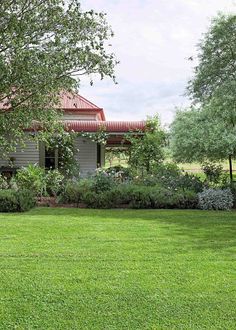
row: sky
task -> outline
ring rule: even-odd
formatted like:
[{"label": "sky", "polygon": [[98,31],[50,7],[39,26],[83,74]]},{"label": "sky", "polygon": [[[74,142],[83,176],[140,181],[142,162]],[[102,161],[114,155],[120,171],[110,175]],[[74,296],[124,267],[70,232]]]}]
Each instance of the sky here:
[{"label": "sky", "polygon": [[[81,82],[80,94],[100,107],[104,108],[107,120],[144,120],[149,116],[158,114],[164,126],[168,126],[173,119],[177,108],[187,107],[190,103],[185,91],[187,83],[193,75],[193,67],[197,62],[197,44],[209,27],[211,18],[217,15],[219,11],[226,13],[236,13],[236,0],[82,0],[81,5],[83,10],[93,9],[107,13],[107,20],[116,35],[111,39],[112,49],[120,63],[116,68],[117,85],[110,79],[100,80],[95,78],[94,85],[90,86],[87,79],[83,78]],[[194,61],[189,61],[188,57],[193,57]]]}]

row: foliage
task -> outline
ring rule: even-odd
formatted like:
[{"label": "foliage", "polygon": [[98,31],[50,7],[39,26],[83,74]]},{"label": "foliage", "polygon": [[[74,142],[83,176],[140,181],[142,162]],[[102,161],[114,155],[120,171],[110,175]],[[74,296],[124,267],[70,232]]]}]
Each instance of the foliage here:
[{"label": "foliage", "polygon": [[102,125],[100,125],[97,131],[98,132],[83,132],[79,134],[81,136],[87,138],[96,143],[103,144],[101,145],[106,145],[108,136],[108,133],[106,133],[106,127]]},{"label": "foliage", "polygon": [[104,172],[108,174],[108,175],[113,177],[116,182],[122,182],[126,181],[131,180],[132,175],[131,174],[131,169],[126,167],[120,166],[122,165],[116,165],[118,166],[114,166],[104,169]]},{"label": "foliage", "polygon": [[[236,32],[236,15],[234,14],[226,15],[220,14],[212,20],[211,26],[198,45],[198,64],[195,68],[195,73],[193,78],[189,83],[188,90],[193,99],[199,102],[207,104],[215,97],[224,96],[221,102],[222,106],[225,102],[228,104],[229,99],[231,99],[230,104],[233,104],[235,110],[236,98],[235,94],[236,80],[235,62],[236,46],[235,40]],[[226,111],[230,110],[228,106],[226,106]]]},{"label": "foliage", "polygon": [[[62,91],[73,91],[77,89],[82,75],[88,75],[92,85],[92,74],[96,74],[103,79],[106,75],[114,80],[114,68],[117,63],[113,54],[108,51],[108,43],[113,34],[104,14],[92,11],[82,11],[79,0],[70,0],[65,2],[61,0],[54,0],[40,1],[36,0],[28,1],[17,0],[13,1],[2,0],[0,6],[0,31],[0,101],[5,104],[5,108],[0,110],[1,114],[0,119],[0,154],[7,155],[10,151],[14,151],[16,144],[24,143],[24,129],[42,127],[41,135],[52,136],[61,127],[58,123],[59,115],[55,108],[60,108],[59,96]],[[36,133],[35,139],[39,138]]]},{"label": "foliage", "polygon": [[61,193],[58,198],[58,202],[64,204],[78,204],[83,201],[83,197],[84,195],[92,190],[92,181],[89,179],[84,179],[82,180],[76,181],[72,180],[68,180],[65,184],[65,185]]},{"label": "foliage", "polygon": [[29,165],[28,167],[24,167],[17,171],[16,175],[14,179],[11,183],[12,187],[16,183],[16,189],[26,189],[30,191],[33,195],[38,196],[43,196],[47,195],[54,196],[58,195],[63,188],[64,180],[64,176],[57,170],[52,170],[46,171],[42,168],[35,164],[33,165]]},{"label": "foliage", "polygon": [[206,162],[202,164],[202,169],[204,173],[205,174],[208,181],[216,184],[219,183],[220,180],[223,174],[223,166],[219,164],[207,162]]},{"label": "foliage", "polygon": [[77,135],[75,132],[70,132],[63,130],[59,133],[55,135],[45,139],[43,135],[41,141],[44,142],[47,147],[58,150],[58,158],[59,162],[58,166],[62,174],[67,177],[79,177],[79,166],[78,162],[75,157],[79,150],[75,148],[75,139]]},{"label": "foliage", "polygon": [[208,160],[215,162],[216,161],[220,161],[224,159],[228,159],[228,155],[236,155],[236,128],[228,125],[223,120],[216,116],[213,116],[212,112],[213,110],[209,107],[199,110],[193,108],[182,111],[178,111],[174,120],[171,126],[171,138],[170,145],[172,150],[173,158],[179,162],[194,162],[194,161],[202,163]]},{"label": "foliage", "polygon": [[100,169],[98,169],[96,173],[93,177],[92,186],[92,190],[93,188],[94,192],[98,193],[106,191],[111,190],[115,183],[113,176]]},{"label": "foliage", "polygon": [[153,167],[162,162],[164,157],[164,152],[163,148],[165,144],[165,134],[160,125],[159,120],[157,116],[148,119],[146,123],[146,127],[144,132],[137,132],[137,134],[134,132],[127,133],[124,139],[131,143],[128,151],[129,158],[128,163],[131,167],[142,173],[147,172],[148,173],[152,171]]},{"label": "foliage", "polygon": [[198,194],[199,204],[199,208],[203,209],[204,210],[230,210],[233,206],[233,197],[232,193],[230,189],[216,189],[210,188],[212,189],[204,189],[203,192],[202,192]]},{"label": "foliage", "polygon": [[17,171],[15,178],[17,186],[21,189],[27,189],[37,196],[41,196],[46,190],[45,170],[35,164],[33,165],[29,164],[28,167],[24,167]]},{"label": "foliage", "polygon": [[182,172],[176,164],[170,163],[160,164],[154,168],[153,174],[149,174],[142,176],[138,176],[133,179],[135,183],[140,185],[151,186],[160,185],[160,186],[168,189],[177,191],[178,189],[185,190],[192,190],[196,192],[199,192],[203,190],[204,184],[198,177],[192,174],[186,172]]},{"label": "foliage", "polygon": [[123,183],[112,187],[110,186],[103,189],[95,190],[93,182],[84,180],[81,181],[67,186],[64,192],[60,195],[59,200],[60,203],[82,203],[86,204],[87,207],[94,208],[112,208],[117,207],[142,208],[196,208],[197,202],[197,196],[195,192],[190,190],[177,190],[179,191],[172,190],[159,186],[144,186],[132,184],[127,184]]},{"label": "foliage", "polygon": [[9,185],[6,178],[4,176],[0,175],[0,190],[4,189],[8,189],[9,187]]},{"label": "foliage", "polygon": [[0,212],[16,212],[18,209],[17,195],[16,195],[15,191],[11,190],[0,190]]},{"label": "foliage", "polygon": [[47,193],[51,196],[57,196],[62,189],[63,179],[64,181],[64,176],[57,170],[50,170],[46,172],[45,177],[45,182]]},{"label": "foliage", "polygon": [[0,190],[0,212],[22,212],[27,211],[34,207],[36,203],[36,202],[33,196],[30,191],[26,190],[21,190],[17,191],[8,189],[4,190]]},{"label": "foliage", "polygon": [[198,47],[198,63],[195,68],[194,75],[188,86],[188,92],[194,102],[199,107],[190,109],[190,111],[179,112],[172,126],[172,148],[174,156],[177,161],[184,161],[188,162],[197,161],[204,162],[205,160],[216,161],[226,159],[236,155],[236,68],[235,64],[236,56],[236,14],[224,15],[220,14],[214,19],[207,33],[205,34]]},{"label": "foliage", "polygon": [[110,166],[110,167],[114,167],[114,162],[117,162],[118,160],[119,167],[122,161],[128,162],[127,161],[127,148],[123,147],[107,147],[105,153],[106,163],[108,162]]}]

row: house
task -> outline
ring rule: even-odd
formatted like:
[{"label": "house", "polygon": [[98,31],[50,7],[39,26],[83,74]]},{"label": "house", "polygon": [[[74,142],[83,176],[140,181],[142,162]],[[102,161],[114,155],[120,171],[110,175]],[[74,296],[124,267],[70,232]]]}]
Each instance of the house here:
[{"label": "house", "polygon": [[[63,120],[67,130],[72,130],[76,132],[89,132],[93,133],[98,131],[102,127],[108,135],[107,146],[112,147],[119,146],[124,136],[127,132],[144,129],[145,125],[145,121],[106,121],[104,109],[97,106],[80,95],[65,92],[60,95],[61,101],[61,105],[59,108],[63,110]],[[31,139],[26,139],[26,144],[23,150],[19,145],[16,149],[16,152],[11,154],[10,157],[12,163],[9,167],[9,161],[7,160],[0,159],[0,172],[13,171],[18,168],[32,164],[38,164],[42,167],[47,168],[58,168],[59,159],[58,150],[47,149],[43,143],[38,144]],[[94,172],[97,167],[105,165],[105,148],[104,146],[94,142],[88,138],[80,136],[75,139],[75,147],[79,150],[76,154],[76,159],[80,166],[80,171],[82,176],[86,176],[90,173]],[[31,133],[26,132],[26,135]]]}]

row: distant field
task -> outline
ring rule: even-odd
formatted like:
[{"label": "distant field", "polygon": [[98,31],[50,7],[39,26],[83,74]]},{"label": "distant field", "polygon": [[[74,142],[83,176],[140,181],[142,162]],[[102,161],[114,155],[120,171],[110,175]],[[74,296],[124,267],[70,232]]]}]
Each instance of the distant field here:
[{"label": "distant field", "polygon": [[[186,171],[196,173],[200,173],[202,172],[200,163],[179,163],[178,166]],[[127,165],[127,160],[124,159],[120,160],[117,158],[113,160],[111,164],[110,163],[107,159],[106,162],[105,167],[115,166],[120,165],[126,167]],[[227,171],[229,170],[229,166],[228,161],[225,161],[221,163],[223,167],[224,170]],[[233,164],[233,171],[236,171],[236,161],[234,161]],[[165,162],[171,162],[171,159],[169,159]]]}]

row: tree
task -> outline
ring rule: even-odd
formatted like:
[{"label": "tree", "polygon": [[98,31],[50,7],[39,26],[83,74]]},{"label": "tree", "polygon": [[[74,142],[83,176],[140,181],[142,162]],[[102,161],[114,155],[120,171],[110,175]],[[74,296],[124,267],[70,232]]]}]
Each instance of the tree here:
[{"label": "tree", "polygon": [[157,116],[154,117],[148,119],[146,123],[146,127],[144,132],[139,132],[138,131],[136,135],[135,132],[131,132],[131,134],[126,134],[125,139],[130,142],[130,146],[128,150],[128,154],[129,158],[128,162],[131,167],[141,172],[145,171],[149,174],[152,170],[152,168],[159,164],[164,158],[164,153],[163,148],[165,144],[165,132],[160,128],[159,120]]},{"label": "tree", "polygon": [[179,162],[205,162],[207,159],[211,161],[218,161],[226,159],[231,154],[236,155],[236,127],[227,128],[223,120],[221,122],[218,117],[209,116],[210,110],[197,110],[193,108],[183,111],[178,111],[174,121],[171,126],[171,147],[174,158]]},{"label": "tree", "polygon": [[0,101],[3,106],[0,111],[0,154],[5,154],[14,149],[15,145],[24,140],[24,130],[32,127],[32,122],[39,123],[45,134],[55,132],[58,128],[58,112],[54,110],[58,102],[59,93],[63,90],[75,91],[79,86],[81,75],[89,75],[92,83],[93,74],[98,74],[102,80],[104,76],[109,76],[114,80],[114,68],[117,63],[114,54],[107,51],[107,43],[114,34],[106,21],[105,14],[92,11],[83,12],[78,0],[68,0],[65,4],[64,0],[2,0],[0,4]]},{"label": "tree", "polygon": [[229,158],[231,177],[232,180],[232,157],[236,155],[236,131],[235,127],[236,123],[236,16],[220,14],[213,20],[208,32],[204,36],[198,47],[198,65],[195,67],[193,79],[188,83],[188,93],[195,105],[190,111],[178,112],[173,124],[172,125],[172,146],[175,157],[180,161],[202,161],[207,159],[212,160],[220,160]]}]

